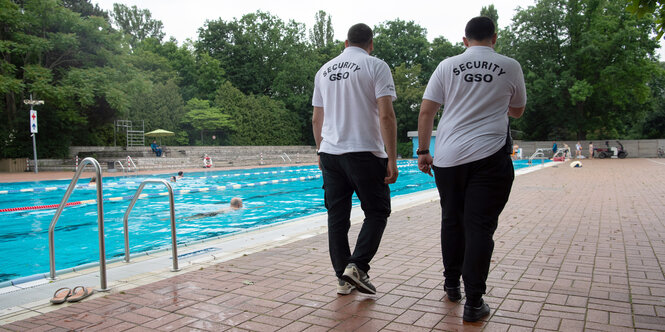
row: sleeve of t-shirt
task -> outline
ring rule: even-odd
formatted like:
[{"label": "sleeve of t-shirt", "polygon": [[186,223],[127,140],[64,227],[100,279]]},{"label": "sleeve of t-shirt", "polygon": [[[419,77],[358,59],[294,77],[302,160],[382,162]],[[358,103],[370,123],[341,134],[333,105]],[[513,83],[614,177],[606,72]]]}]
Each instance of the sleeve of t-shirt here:
[{"label": "sleeve of t-shirt", "polygon": [[315,107],[323,107],[323,100],[318,82],[319,72],[317,72],[315,79],[314,89],[313,93],[312,102],[312,106]]},{"label": "sleeve of t-shirt", "polygon": [[510,100],[509,107],[522,107],[526,105],[527,98],[525,85],[524,78],[521,66],[516,61],[516,67],[514,81],[515,90]]},{"label": "sleeve of t-shirt", "polygon": [[431,76],[424,93],[423,98],[441,104],[445,104],[445,99],[443,87],[443,81],[441,76],[442,70],[442,64],[439,64]]},{"label": "sleeve of t-shirt", "polygon": [[393,101],[397,99],[393,78],[389,66],[385,62],[381,61],[377,61],[375,69],[375,93],[376,99],[386,96],[392,96]]}]

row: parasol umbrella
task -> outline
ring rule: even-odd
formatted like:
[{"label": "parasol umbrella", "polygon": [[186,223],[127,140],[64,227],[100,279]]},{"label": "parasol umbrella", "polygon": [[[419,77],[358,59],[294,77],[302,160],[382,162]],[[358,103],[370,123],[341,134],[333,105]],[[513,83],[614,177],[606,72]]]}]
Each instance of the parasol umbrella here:
[{"label": "parasol umbrella", "polygon": [[173,132],[162,129],[157,129],[155,130],[154,130],[144,134],[145,136],[156,137],[160,137],[160,146],[161,144],[161,137],[172,136],[176,135]]}]

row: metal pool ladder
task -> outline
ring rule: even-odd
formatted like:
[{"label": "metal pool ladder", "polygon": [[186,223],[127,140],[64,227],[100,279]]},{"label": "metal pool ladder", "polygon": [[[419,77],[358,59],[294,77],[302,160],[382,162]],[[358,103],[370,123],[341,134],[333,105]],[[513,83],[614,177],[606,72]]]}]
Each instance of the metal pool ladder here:
[{"label": "metal pool ladder", "polygon": [[125,173],[125,168],[122,162],[123,161],[118,160],[114,161],[114,165],[116,165],[116,164],[120,166],[122,170],[123,174],[123,176],[124,176],[126,172]]},{"label": "metal pool ladder", "polygon": [[64,196],[51,222],[48,233],[49,237],[50,271],[50,280],[56,280],[54,245],[54,234],[55,226],[82,172],[87,164],[92,164],[95,169],[96,175],[96,187],[97,199],[98,221],[99,251],[100,261],[99,259],[100,273],[100,291],[108,291],[106,277],[106,262],[105,255],[104,232],[103,196],[102,187],[102,170],[100,165],[96,159],[89,157],[82,160],[80,165],[68,187]]},{"label": "metal pool ladder", "polygon": [[172,256],[173,266],[171,271],[175,272],[180,270],[178,267],[177,243],[176,238],[175,210],[174,205],[174,195],[172,187],[166,180],[160,179],[145,179],[140,185],[133,197],[133,198],[124,215],[123,221],[124,227],[125,251],[125,262],[130,262],[128,224],[129,215],[136,202],[139,198],[144,187],[148,183],[162,183],[167,187],[169,196],[170,211],[172,244]]}]

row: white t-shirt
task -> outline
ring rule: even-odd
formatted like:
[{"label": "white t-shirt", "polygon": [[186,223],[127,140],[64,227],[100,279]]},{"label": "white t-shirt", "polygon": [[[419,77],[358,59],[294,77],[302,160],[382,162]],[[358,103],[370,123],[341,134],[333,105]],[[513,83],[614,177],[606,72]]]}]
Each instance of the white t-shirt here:
[{"label": "white t-shirt", "polygon": [[313,107],[324,107],[324,116],[319,151],[337,155],[352,152],[371,152],[380,157],[387,158],[381,134],[377,102],[378,97],[391,96],[394,101],[396,97],[393,79],[388,65],[383,61],[370,55],[364,50],[358,47],[349,46],[345,49],[343,53],[324,65],[316,74],[314,91],[312,101]]},{"label": "white t-shirt", "polygon": [[523,107],[526,103],[526,92],[521,66],[516,60],[499,54],[489,47],[475,46],[469,48],[462,54],[443,60],[432,75],[422,98],[444,105],[444,110],[436,131],[434,165],[438,167],[450,167],[464,164],[485,158],[495,153],[505,146],[509,121],[507,113],[509,107]]}]

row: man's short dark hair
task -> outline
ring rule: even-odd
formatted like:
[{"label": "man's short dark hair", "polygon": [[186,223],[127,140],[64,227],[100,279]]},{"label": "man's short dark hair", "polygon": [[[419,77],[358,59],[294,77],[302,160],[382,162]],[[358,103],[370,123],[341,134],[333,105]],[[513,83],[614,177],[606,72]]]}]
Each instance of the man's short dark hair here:
[{"label": "man's short dark hair", "polygon": [[373,38],[373,33],[371,28],[367,25],[363,23],[359,23],[352,26],[349,30],[347,35],[347,39],[350,45],[365,48],[369,45]]},{"label": "man's short dark hair", "polygon": [[479,16],[471,19],[467,24],[465,30],[465,37],[470,40],[483,41],[492,38],[495,33],[495,25],[491,18],[484,16]]}]

